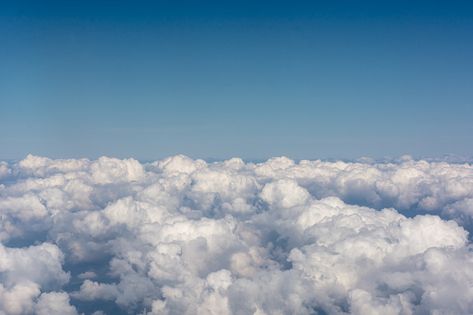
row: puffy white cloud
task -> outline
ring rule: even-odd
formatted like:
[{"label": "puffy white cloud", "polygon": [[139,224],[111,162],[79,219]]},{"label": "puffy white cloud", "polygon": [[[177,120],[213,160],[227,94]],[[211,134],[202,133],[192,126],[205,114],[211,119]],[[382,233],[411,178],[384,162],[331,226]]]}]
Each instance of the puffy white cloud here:
[{"label": "puffy white cloud", "polygon": [[274,158],[262,163],[246,163],[238,158],[212,163],[179,155],[144,165],[131,158],[123,160],[106,157],[93,161],[82,159],[57,160],[29,155],[18,163],[0,162],[0,293],[0,314],[75,314],[94,311],[96,315],[111,312],[162,314],[456,314],[473,313],[473,250],[467,234],[473,230],[473,168],[470,164],[418,161],[406,157],[394,162],[376,163],[366,158],[358,162],[294,161],[284,157]]},{"label": "puffy white cloud", "polygon": [[136,181],[143,178],[144,172],[142,165],[137,161],[133,159],[129,159],[121,160],[113,158],[105,157],[101,157],[90,165],[91,175],[94,181],[99,184],[103,184],[118,183],[130,181]]},{"label": "puffy white cloud", "polygon": [[4,213],[3,214],[8,214],[18,218],[25,221],[33,219],[38,219],[46,216],[48,213],[45,206],[39,196],[29,193],[31,194],[26,194],[19,197],[7,197],[0,200],[0,207]]},{"label": "puffy white cloud", "polygon": [[11,173],[11,171],[6,162],[0,162],[0,180],[10,175]]},{"label": "puffy white cloud", "polygon": [[76,298],[83,300],[95,300],[99,299],[106,300],[113,300],[117,297],[119,293],[117,287],[113,285],[109,284],[103,284],[88,280],[85,280],[81,286],[80,291],[73,294]]},{"label": "puffy white cloud", "polygon": [[8,314],[13,315],[30,314],[32,313],[35,305],[34,300],[41,292],[38,284],[33,282],[27,281],[25,282],[20,282],[8,288],[4,287],[3,284],[0,284],[0,314]]},{"label": "puffy white cloud", "polygon": [[269,203],[272,207],[290,208],[296,206],[305,204],[309,198],[309,194],[306,189],[299,186],[296,181],[292,180],[284,179],[269,183],[265,185],[260,195],[263,200]]},{"label": "puffy white cloud", "polygon": [[152,166],[161,170],[166,173],[173,174],[179,173],[190,174],[199,169],[203,168],[208,164],[202,160],[195,160],[195,161],[188,157],[183,155],[176,155],[157,162],[151,163],[151,167]]},{"label": "puffy white cloud", "polygon": [[3,284],[7,286],[13,285],[18,282],[25,281],[32,281],[47,289],[56,288],[61,286],[69,281],[69,274],[62,269],[62,265],[64,258],[63,253],[56,245],[45,242],[39,245],[22,248],[12,248],[6,247],[0,244],[0,278]]},{"label": "puffy white cloud", "polygon": [[18,164],[18,172],[25,175],[41,177],[49,176],[55,173],[65,173],[83,170],[89,165],[89,161],[85,159],[71,159],[65,160],[61,159],[57,160],[54,160],[44,157],[35,156],[30,154],[25,159],[21,160]]},{"label": "puffy white cloud", "polygon": [[40,315],[79,315],[75,307],[70,305],[70,300],[68,294],[61,292],[52,292],[50,293],[43,293],[39,298],[37,303],[35,307],[35,314]]},{"label": "puffy white cloud", "polygon": [[[69,274],[64,271],[62,267],[64,257],[58,246],[48,243],[43,243],[36,246],[31,246],[23,248],[12,248],[6,247],[0,244],[0,314],[78,314],[71,312],[61,312],[62,305],[58,312],[52,312],[55,308],[51,306],[48,309],[46,304],[50,302],[55,293],[44,293],[39,297],[41,293],[60,288],[69,281]],[[67,297],[67,293],[61,293],[63,297]],[[51,310],[51,312],[46,312],[40,310]],[[52,298],[47,298],[50,294]]]}]

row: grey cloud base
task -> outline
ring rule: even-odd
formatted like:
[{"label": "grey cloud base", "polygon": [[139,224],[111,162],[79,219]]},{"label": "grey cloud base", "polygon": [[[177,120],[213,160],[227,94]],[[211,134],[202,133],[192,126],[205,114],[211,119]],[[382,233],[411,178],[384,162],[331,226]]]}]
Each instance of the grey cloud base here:
[{"label": "grey cloud base", "polygon": [[405,159],[395,163],[359,163],[308,161],[295,162],[286,158],[275,158],[259,164],[242,162],[239,158],[213,163],[177,156],[146,164],[130,159],[121,160],[105,157],[92,161],[86,159],[56,160],[31,155],[17,163],[0,162],[0,314],[259,314],[473,314],[473,248],[469,238],[473,214],[473,167],[469,164],[417,161]]}]

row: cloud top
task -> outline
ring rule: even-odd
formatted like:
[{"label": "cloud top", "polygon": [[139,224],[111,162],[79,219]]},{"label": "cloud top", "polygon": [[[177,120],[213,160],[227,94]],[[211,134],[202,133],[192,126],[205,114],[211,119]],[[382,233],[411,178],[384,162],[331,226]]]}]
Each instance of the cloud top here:
[{"label": "cloud top", "polygon": [[0,314],[361,314],[456,314],[473,312],[473,256],[468,233],[472,231],[473,201],[473,168],[471,164],[418,161],[408,158],[388,163],[360,162],[294,161],[284,157],[274,158],[262,163],[246,163],[238,158],[211,163],[179,155],[155,162],[143,164],[133,159],[100,158],[94,161],[83,159],[57,160],[30,155],[16,163],[0,162]]}]

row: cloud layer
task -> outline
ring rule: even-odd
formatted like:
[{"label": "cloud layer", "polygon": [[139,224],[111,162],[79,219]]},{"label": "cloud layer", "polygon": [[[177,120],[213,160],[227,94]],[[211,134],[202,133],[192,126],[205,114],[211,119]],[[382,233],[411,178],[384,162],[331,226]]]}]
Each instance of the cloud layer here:
[{"label": "cloud layer", "polygon": [[86,159],[56,160],[31,155],[16,163],[0,162],[0,314],[371,314],[473,314],[473,248],[469,239],[473,221],[473,166],[469,164],[417,161],[407,157],[387,163],[359,162],[293,161],[285,157],[274,158],[262,163],[247,163],[237,158],[211,164],[179,155],[151,163],[142,164],[133,159],[122,160],[106,157],[91,161]]}]

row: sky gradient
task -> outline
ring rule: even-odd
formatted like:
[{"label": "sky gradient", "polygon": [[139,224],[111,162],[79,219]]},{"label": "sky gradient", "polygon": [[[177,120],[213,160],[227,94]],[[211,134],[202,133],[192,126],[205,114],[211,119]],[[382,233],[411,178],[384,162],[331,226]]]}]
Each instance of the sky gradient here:
[{"label": "sky gradient", "polygon": [[18,159],[29,153],[54,157],[95,157],[103,155],[154,159],[180,153],[201,158],[227,158],[233,156],[256,159],[285,155],[295,158],[343,158],[395,156],[410,154],[416,156],[473,155],[473,5],[468,1],[290,1],[156,1],[99,1],[1,1],[0,9],[0,159]]}]

